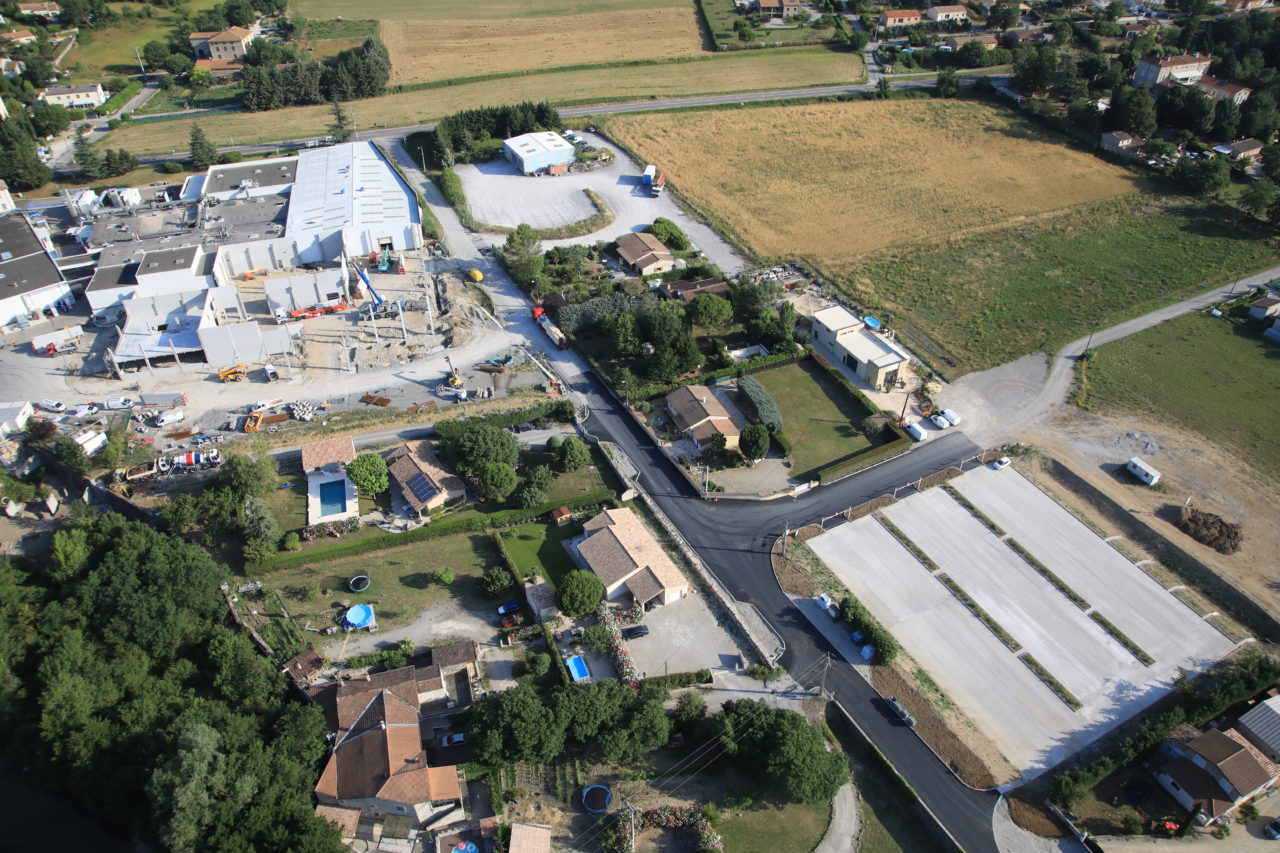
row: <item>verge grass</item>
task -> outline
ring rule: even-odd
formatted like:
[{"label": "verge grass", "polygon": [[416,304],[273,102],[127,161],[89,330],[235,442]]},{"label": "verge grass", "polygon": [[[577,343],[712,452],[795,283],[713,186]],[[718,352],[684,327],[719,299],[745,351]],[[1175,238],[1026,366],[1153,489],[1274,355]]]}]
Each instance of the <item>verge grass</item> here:
[{"label": "verge grass", "polygon": [[[722,56],[714,55],[691,61],[532,74],[395,94],[344,104],[360,129],[399,126],[428,121],[479,104],[497,104],[549,98],[560,105],[614,102],[854,82],[863,76],[862,59],[854,54],[814,47],[789,50],[751,51]],[[246,144],[295,139],[324,133],[332,120],[331,107],[324,105],[254,113],[196,118],[215,145]],[[132,125],[109,134],[107,145],[126,148],[136,154],[181,152],[187,149],[191,122],[179,120]]]},{"label": "verge grass", "polygon": [[1280,433],[1269,426],[1280,399],[1280,347],[1260,337],[1260,327],[1239,309],[1224,319],[1195,313],[1095,349],[1086,367],[1088,388],[1085,404],[1089,409],[1126,415],[1141,412],[1144,417],[1190,430],[1235,453],[1266,473],[1280,473]]},{"label": "verge grass", "polygon": [[813,850],[822,839],[830,823],[831,803],[789,803],[781,806],[769,804],[759,806],[747,811],[723,815],[719,828],[726,849],[742,853],[772,853],[779,850]]},{"label": "verge grass", "polygon": [[754,375],[777,404],[783,419],[783,432],[792,444],[793,477],[805,481],[826,465],[870,447],[870,443],[860,429],[862,420],[870,413],[858,401],[847,395],[828,374],[808,359],[794,364],[763,371]]}]

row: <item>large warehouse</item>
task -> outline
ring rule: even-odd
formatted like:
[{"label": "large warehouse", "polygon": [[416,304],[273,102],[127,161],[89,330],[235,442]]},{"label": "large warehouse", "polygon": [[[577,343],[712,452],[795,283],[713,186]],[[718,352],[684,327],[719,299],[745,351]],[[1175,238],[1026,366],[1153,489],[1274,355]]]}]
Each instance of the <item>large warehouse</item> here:
[{"label": "large warehouse", "polygon": [[573,163],[575,159],[575,147],[556,132],[533,132],[514,137],[504,141],[503,153],[505,158],[515,165],[523,174],[530,175],[553,166]]},{"label": "large warehouse", "polygon": [[50,255],[49,248],[24,216],[16,212],[0,217],[0,325],[8,326],[22,319],[38,318],[47,308],[56,312],[74,302],[70,286]]}]

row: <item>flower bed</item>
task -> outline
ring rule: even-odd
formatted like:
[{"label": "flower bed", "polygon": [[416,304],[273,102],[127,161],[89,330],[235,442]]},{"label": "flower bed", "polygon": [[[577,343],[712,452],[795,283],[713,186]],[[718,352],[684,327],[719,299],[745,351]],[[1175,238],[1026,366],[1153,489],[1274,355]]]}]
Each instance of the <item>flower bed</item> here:
[{"label": "flower bed", "polygon": [[300,537],[303,541],[311,541],[325,535],[340,539],[343,535],[353,533],[359,530],[362,524],[358,517],[350,517],[344,520],[319,523],[305,527],[301,532]]},{"label": "flower bed", "polygon": [[[631,685],[634,689],[638,689],[638,671],[621,634],[622,624],[634,624],[623,620],[635,617],[617,614],[606,601],[602,601],[597,609],[598,620],[609,632],[608,653],[620,679]],[[631,612],[624,610],[624,615]]]},{"label": "flower bed", "polygon": [[[666,805],[639,812],[637,824],[639,829],[657,828],[662,829],[690,828],[694,831],[696,838],[696,847],[699,853],[718,853],[724,849],[722,837],[701,807]],[[630,820],[621,818],[624,812],[617,812],[601,840],[602,846],[614,853],[631,853],[632,849],[632,829]]]}]

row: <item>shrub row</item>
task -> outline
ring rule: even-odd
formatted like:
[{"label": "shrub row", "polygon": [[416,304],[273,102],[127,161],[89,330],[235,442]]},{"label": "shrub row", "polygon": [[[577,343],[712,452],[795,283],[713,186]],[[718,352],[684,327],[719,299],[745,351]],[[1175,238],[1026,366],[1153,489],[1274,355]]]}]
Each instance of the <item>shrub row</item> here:
[{"label": "shrub row", "polygon": [[1128,766],[1141,758],[1162,741],[1173,728],[1184,722],[1200,725],[1216,717],[1233,705],[1251,697],[1280,679],[1280,663],[1262,654],[1251,654],[1235,662],[1210,690],[1207,686],[1181,689],[1172,694],[1173,707],[1146,722],[1133,734],[1116,742],[1106,753],[1081,763],[1058,774],[1052,785],[1050,797],[1058,806],[1071,808],[1084,792],[1118,769]]},{"label": "shrub row", "polygon": [[867,642],[874,647],[881,664],[890,665],[900,652],[900,645],[889,632],[852,594],[845,596],[840,604],[840,615],[850,626],[866,635]]},{"label": "shrub row", "polygon": [[608,317],[623,314],[630,310],[631,300],[625,293],[617,292],[603,296],[594,298],[581,303],[565,305],[556,312],[557,325],[566,333],[575,335],[597,327]]},{"label": "shrub row", "polygon": [[939,573],[934,576],[991,631],[1013,652],[1020,652],[1022,648],[1019,643],[953,580],[946,573]]},{"label": "shrub row", "polygon": [[407,532],[389,533],[331,546],[283,554],[266,562],[256,574],[260,574],[336,560],[397,547],[461,532],[471,532],[517,525],[535,520],[561,505],[577,510],[589,510],[612,504],[614,495],[606,490],[599,490],[568,501],[551,502],[529,510],[504,510],[476,517],[431,523]]},{"label": "shrub row", "polygon": [[505,545],[505,540],[500,532],[495,531],[492,535],[495,547],[511,577],[513,584],[517,590],[523,591],[524,587],[523,578],[509,552]]},{"label": "shrub row", "polygon": [[451,169],[446,168],[438,172],[432,173],[432,179],[437,185],[445,199],[455,211],[462,225],[470,231],[479,231],[483,230],[480,224],[472,217],[461,181],[457,174]]},{"label": "shrub row", "polygon": [[[887,443],[836,462],[819,470],[815,478],[822,484],[828,484],[863,469],[910,450],[911,440],[904,435]],[[893,430],[899,429],[894,425]]]},{"label": "shrub row", "polygon": [[639,386],[631,391],[628,396],[632,399],[651,399],[668,393],[684,385],[697,384],[706,384],[713,380],[734,376],[741,377],[767,369],[788,364],[797,363],[805,358],[807,354],[772,354],[757,357],[730,367],[714,370],[685,381],[667,384],[658,384]]},{"label": "shrub row", "polygon": [[920,562],[932,573],[940,572],[940,567],[912,540],[899,528],[882,514],[876,514],[876,518],[886,530],[906,548]]},{"label": "shrub row", "polygon": [[1112,622],[1096,610],[1088,614],[1090,618],[1106,631],[1109,635],[1123,646],[1137,659],[1147,666],[1153,666],[1155,662],[1153,658],[1115,626]]},{"label": "shrub row", "polygon": [[1018,657],[1047,686],[1066,704],[1073,710],[1079,710],[1083,704],[1062,684],[1050,673],[1028,652]]},{"label": "shrub row", "polygon": [[793,450],[792,442],[781,432],[774,432],[771,437],[773,441],[777,446],[780,452],[785,456],[790,457]]},{"label": "shrub row", "polygon": [[542,630],[549,654],[553,659],[553,665],[559,675],[562,684],[567,686],[573,683],[572,678],[557,647],[551,626],[544,622],[542,626]]},{"label": "shrub row", "polygon": [[1007,545],[1025,561],[1079,608],[1087,611],[1090,607],[1090,603],[1077,593],[1058,576],[1036,558],[1014,539],[1010,538],[1005,540]]},{"label": "shrub row", "polygon": [[739,394],[744,397],[758,420],[769,428],[771,432],[777,433],[783,431],[783,420],[776,403],[759,381],[750,376],[742,376],[737,383]]},{"label": "shrub row", "polygon": [[109,115],[115,113],[142,90],[143,86],[141,81],[134,80],[130,82],[121,90],[115,94],[100,107],[97,111],[99,115]]},{"label": "shrub row", "polygon": [[646,678],[642,680],[641,684],[649,684],[666,688],[673,688],[686,687],[701,684],[708,684],[712,682],[712,674],[708,668],[690,672],[672,673],[665,675]]},{"label": "shrub row", "polygon": [[493,425],[503,429],[509,429],[524,423],[530,423],[545,419],[566,423],[573,422],[576,412],[572,402],[563,398],[556,400],[546,400],[529,407],[513,410],[481,414],[440,422],[435,427],[436,434],[441,437],[453,437],[479,424]]},{"label": "shrub row", "polygon": [[950,484],[943,484],[942,489],[992,532],[1000,538],[1006,537],[1005,531]]}]

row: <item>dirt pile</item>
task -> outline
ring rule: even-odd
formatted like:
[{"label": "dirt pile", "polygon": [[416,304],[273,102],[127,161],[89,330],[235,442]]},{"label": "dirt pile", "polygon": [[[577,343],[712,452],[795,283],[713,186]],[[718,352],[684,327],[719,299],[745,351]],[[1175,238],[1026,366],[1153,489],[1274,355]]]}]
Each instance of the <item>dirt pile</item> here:
[{"label": "dirt pile", "polygon": [[1228,522],[1219,515],[1199,510],[1192,507],[1182,506],[1178,527],[1197,541],[1225,554],[1235,554],[1240,548],[1242,537],[1242,526]]}]

